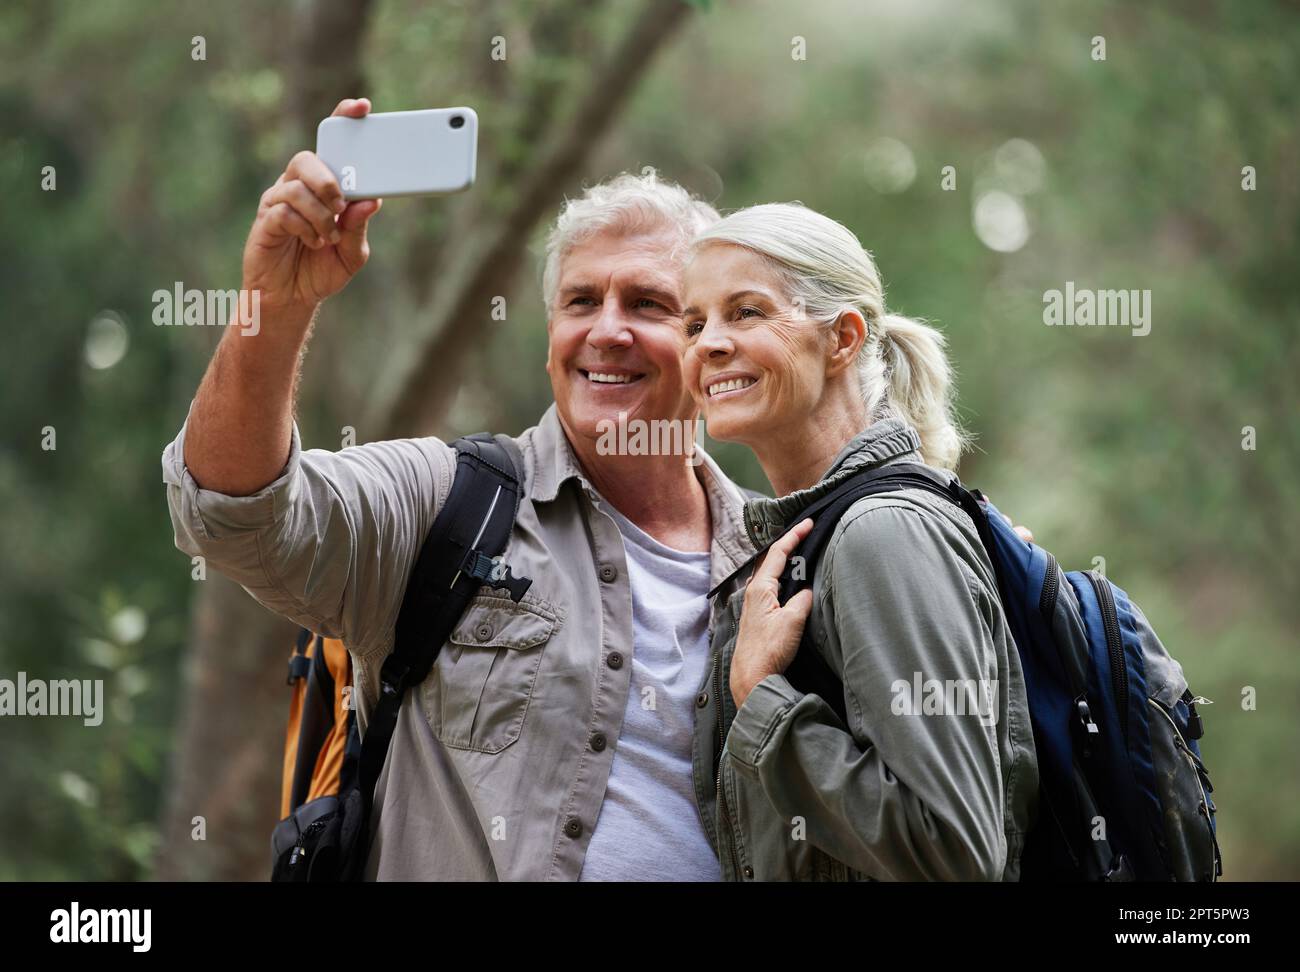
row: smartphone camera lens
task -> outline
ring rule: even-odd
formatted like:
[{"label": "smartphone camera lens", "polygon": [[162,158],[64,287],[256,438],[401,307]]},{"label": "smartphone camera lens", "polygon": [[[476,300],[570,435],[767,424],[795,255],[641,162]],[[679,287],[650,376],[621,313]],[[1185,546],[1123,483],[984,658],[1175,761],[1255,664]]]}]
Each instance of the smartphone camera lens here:
[{"label": "smartphone camera lens", "polygon": [[450,126],[454,129],[458,129],[463,127],[465,121],[463,116],[456,115],[458,116],[452,116],[449,121]]}]

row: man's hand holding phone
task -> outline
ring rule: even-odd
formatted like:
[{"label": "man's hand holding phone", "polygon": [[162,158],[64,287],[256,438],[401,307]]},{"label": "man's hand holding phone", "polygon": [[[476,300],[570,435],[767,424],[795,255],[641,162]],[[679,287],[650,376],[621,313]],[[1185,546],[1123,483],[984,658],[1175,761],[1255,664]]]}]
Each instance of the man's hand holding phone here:
[{"label": "man's hand holding phone", "polygon": [[[262,313],[299,310],[309,317],[323,300],[341,290],[368,260],[367,225],[382,204],[381,198],[347,202],[335,173],[313,152],[304,150],[295,155],[274,185],[263,194],[243,254],[244,289],[260,291]],[[372,110],[368,98],[341,100],[331,116],[362,118]]]},{"label": "man's hand holding phone", "polygon": [[468,107],[371,114],[371,103],[365,99],[344,99],[317,129],[317,152],[300,151],[262,197],[243,252],[243,290],[257,295],[258,327],[228,327],[200,386],[186,426],[183,460],[200,486],[230,495],[251,495],[279,476],[290,451],[295,380],[317,308],[327,298],[340,291],[369,259],[368,224],[386,195],[442,195],[467,189],[474,183],[478,116]]}]

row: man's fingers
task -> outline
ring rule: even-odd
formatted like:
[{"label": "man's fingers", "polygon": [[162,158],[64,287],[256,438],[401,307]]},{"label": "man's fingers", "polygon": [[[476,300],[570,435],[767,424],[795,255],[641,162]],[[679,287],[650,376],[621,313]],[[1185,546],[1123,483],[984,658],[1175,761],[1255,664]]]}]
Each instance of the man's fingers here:
[{"label": "man's fingers", "polygon": [[342,230],[341,237],[337,247],[340,258],[351,273],[355,273],[369,258],[369,246],[366,234],[369,219],[378,211],[382,204],[382,199],[356,201],[351,203],[339,219],[339,225]]},{"label": "man's fingers", "polygon": [[286,182],[298,180],[305,184],[320,201],[335,214],[342,213],[347,204],[337,179],[327,165],[314,152],[302,151],[292,158],[285,172]]},{"label": "man's fingers", "polygon": [[334,215],[311,191],[306,185],[296,179],[286,182],[274,189],[271,199],[272,203],[287,203],[312,225],[318,235],[329,242],[337,242],[338,231],[334,219]]},{"label": "man's fingers", "polygon": [[343,99],[334,109],[331,116],[353,117],[357,118],[364,117],[371,109],[371,102],[366,98],[358,99]]},{"label": "man's fingers", "polygon": [[267,224],[284,234],[295,236],[311,249],[318,249],[325,244],[310,223],[287,203],[281,202],[270,208],[266,215]]},{"label": "man's fingers", "polygon": [[382,207],[382,199],[375,199],[371,200],[363,200],[349,203],[346,209],[338,219],[338,226],[345,234],[360,231],[364,232],[369,219]]}]

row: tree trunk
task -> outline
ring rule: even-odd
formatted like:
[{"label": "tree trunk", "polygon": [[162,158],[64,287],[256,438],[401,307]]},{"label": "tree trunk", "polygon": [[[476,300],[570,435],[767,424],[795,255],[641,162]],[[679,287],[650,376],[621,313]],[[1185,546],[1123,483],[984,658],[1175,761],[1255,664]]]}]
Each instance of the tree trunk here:
[{"label": "tree trunk", "polygon": [[[270,874],[270,833],[278,817],[281,763],[288,706],[286,679],[288,655],[295,627],[267,610],[231,580],[211,571],[195,597],[189,649],[182,681],[181,723],[173,758],[156,877],[161,880],[265,880]],[[195,817],[203,817],[206,840],[194,840]]]}]

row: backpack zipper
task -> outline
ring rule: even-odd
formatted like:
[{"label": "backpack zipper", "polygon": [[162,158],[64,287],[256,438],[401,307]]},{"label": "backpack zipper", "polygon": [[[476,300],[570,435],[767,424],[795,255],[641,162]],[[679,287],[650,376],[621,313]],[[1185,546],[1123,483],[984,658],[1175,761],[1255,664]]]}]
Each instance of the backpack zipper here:
[{"label": "backpack zipper", "polygon": [[1040,598],[1040,611],[1049,627],[1052,623],[1052,615],[1054,611],[1059,591],[1059,577],[1057,561],[1051,553],[1047,552],[1048,563]]},{"label": "backpack zipper", "polygon": [[1123,737],[1127,747],[1129,736],[1129,685],[1115,602],[1108,582],[1095,571],[1087,571],[1087,575],[1095,589],[1102,612],[1113,685],[1115,691]]},{"label": "backpack zipper", "polygon": [[298,865],[307,854],[305,843],[309,837],[323,829],[326,825],[328,817],[323,817],[313,822],[304,830],[300,834],[298,841],[294,847],[288,862],[288,867],[292,868]]}]

